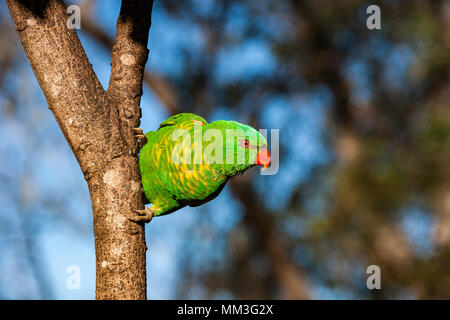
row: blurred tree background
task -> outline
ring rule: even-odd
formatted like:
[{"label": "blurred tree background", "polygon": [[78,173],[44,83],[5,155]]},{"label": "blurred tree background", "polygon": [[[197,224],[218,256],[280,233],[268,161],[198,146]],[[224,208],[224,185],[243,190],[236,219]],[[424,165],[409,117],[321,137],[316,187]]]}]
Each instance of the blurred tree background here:
[{"label": "blurred tree background", "polygon": [[[201,207],[184,209],[172,215],[152,221],[147,229],[149,298],[221,298],[406,299],[450,298],[450,1],[398,0],[383,1],[205,0],[163,0],[155,3],[150,34],[150,55],[146,70],[146,87],[142,102],[142,126],[145,131],[153,130],[165,118],[176,112],[191,112],[204,116],[207,120],[230,119],[249,123],[258,128],[280,129],[280,170],[275,176],[260,176],[257,168],[232,181],[217,199]],[[19,42],[6,6],[0,4],[0,248],[0,298],[94,298],[95,271],[92,220],[88,192],[75,160],[48,109]],[[110,49],[121,1],[75,1],[82,9],[80,36],[92,64],[104,87],[109,77]],[[76,294],[66,288],[66,267],[73,264],[81,266],[82,288]],[[367,7],[375,3],[381,7],[381,31],[366,28]],[[381,290],[368,290],[366,268],[373,263],[381,268]]]}]

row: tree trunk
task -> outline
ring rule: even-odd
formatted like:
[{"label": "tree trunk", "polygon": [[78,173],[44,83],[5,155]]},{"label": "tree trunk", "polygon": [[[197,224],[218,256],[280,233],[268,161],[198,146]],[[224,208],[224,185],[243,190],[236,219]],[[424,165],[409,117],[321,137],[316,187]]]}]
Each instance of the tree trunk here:
[{"label": "tree trunk", "polygon": [[77,160],[88,184],[93,210],[96,256],[96,299],[146,299],[146,250],[144,226],[127,220],[133,210],[143,208],[142,190],[138,162],[138,147],[132,129],[139,126],[141,113],[140,106],[144,68],[148,56],[147,41],[151,21],[152,1],[123,0],[117,26],[117,32],[112,55],[112,69],[109,87],[105,92],[97,78],[78,38],[76,31],[67,27],[68,14],[62,1],[54,0],[45,1],[7,0],[8,6],[19,36],[36,77],[49,105]]}]

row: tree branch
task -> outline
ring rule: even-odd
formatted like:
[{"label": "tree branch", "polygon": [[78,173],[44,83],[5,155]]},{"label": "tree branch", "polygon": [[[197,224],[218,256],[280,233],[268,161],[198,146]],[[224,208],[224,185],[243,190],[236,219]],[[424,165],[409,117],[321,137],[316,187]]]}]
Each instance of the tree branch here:
[{"label": "tree branch", "polygon": [[[76,151],[84,148],[88,145],[91,150],[103,150],[101,137],[106,136],[104,118],[97,115],[108,113],[105,93],[92,68],[87,58],[75,31],[67,28],[66,23],[67,16],[63,4],[59,1],[7,1],[10,11],[21,41],[40,86],[57,121],[76,156],[84,173],[97,171],[95,165],[89,163],[89,154]],[[92,139],[93,131],[102,133],[100,138]],[[80,130],[82,124],[87,125]],[[70,44],[70,47],[62,44]]]},{"label": "tree branch", "polygon": [[[145,64],[148,58],[147,42],[151,20],[150,18],[152,9],[152,1],[128,0],[123,0],[119,17],[117,22],[116,37],[112,50],[112,67],[108,93],[115,98],[119,99],[121,106],[135,107],[139,108],[139,104],[142,93],[142,86]],[[130,118],[129,114],[140,114],[134,110],[130,110],[124,109],[125,118]]]},{"label": "tree branch", "polygon": [[117,28],[117,37],[113,52],[112,72],[110,88],[105,92],[93,71],[75,31],[67,28],[67,12],[61,0],[8,0],[7,4],[21,41],[40,86],[57,121],[79,163],[89,187],[93,211],[96,254],[97,287],[96,292],[97,299],[146,299],[146,245],[143,225],[130,222],[127,218],[132,210],[143,207],[142,192],[137,153],[138,147],[131,128],[139,125],[143,72],[148,53],[146,48],[151,16],[152,1],[123,1]]},{"label": "tree branch", "polygon": [[[144,71],[144,82],[148,87],[156,96],[167,109],[171,115],[181,112],[176,92],[172,85],[163,76],[159,75],[154,72]],[[83,16],[82,30],[88,35],[99,42],[106,49],[111,51],[114,44],[113,39],[99,26],[94,22],[91,16],[89,2],[85,2],[82,8]]]}]

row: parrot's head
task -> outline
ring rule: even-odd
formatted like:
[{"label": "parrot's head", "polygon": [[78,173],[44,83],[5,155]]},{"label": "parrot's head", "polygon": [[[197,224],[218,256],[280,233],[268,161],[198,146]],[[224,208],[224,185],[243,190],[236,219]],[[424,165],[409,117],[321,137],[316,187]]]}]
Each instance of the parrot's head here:
[{"label": "parrot's head", "polygon": [[208,140],[208,135],[215,136],[215,134],[208,134],[208,130],[220,131],[223,140],[223,163],[221,166],[222,171],[228,176],[233,176],[243,172],[248,169],[256,165],[262,165],[264,169],[268,167],[271,161],[266,139],[261,133],[252,127],[235,121],[229,121],[220,120],[211,123],[204,128],[204,140]]}]

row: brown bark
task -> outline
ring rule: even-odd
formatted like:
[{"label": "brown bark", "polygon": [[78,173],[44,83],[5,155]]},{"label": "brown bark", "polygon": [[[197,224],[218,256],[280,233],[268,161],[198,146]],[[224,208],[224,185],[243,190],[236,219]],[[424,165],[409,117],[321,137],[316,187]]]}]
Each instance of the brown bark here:
[{"label": "brown bark", "polygon": [[[260,208],[255,213],[251,207],[253,202],[246,200],[255,198],[247,196],[249,186],[244,188],[236,186],[233,189],[242,202],[246,209],[246,215],[251,225],[254,226],[260,238],[264,240],[263,248],[270,260],[273,267],[279,283],[286,297],[290,299],[309,299],[308,290],[304,284],[306,282],[305,277],[295,265],[286,253],[287,249],[285,247],[273,233],[268,216],[264,209]],[[173,114],[180,112],[177,101],[175,91],[165,79],[147,71],[144,74],[144,81],[149,87],[158,97],[170,113]],[[113,44],[112,40],[89,16],[83,20],[83,29],[92,37],[101,43],[106,48],[111,49]],[[265,237],[264,234],[269,234],[269,237]]]},{"label": "brown bark", "polygon": [[[144,74],[144,82],[148,87],[168,110],[171,115],[181,112],[179,106],[178,98],[174,88],[166,78],[153,72],[145,71]],[[112,50],[114,42],[112,38],[99,26],[94,21],[91,15],[90,8],[90,2],[86,2],[82,8],[83,15],[82,26],[81,30],[104,46],[107,50]]]},{"label": "brown bark", "polygon": [[132,214],[132,210],[143,207],[142,194],[137,154],[138,148],[132,129],[139,126],[140,110],[139,106],[142,89],[143,72],[148,53],[146,49],[151,16],[152,1],[123,1],[117,25],[117,37],[113,51],[111,80],[108,91],[104,90],[96,76],[75,31],[66,27],[68,16],[63,2],[56,0],[40,1],[8,0],[7,3],[18,34],[40,86],[52,111],[78,162],[88,184],[93,210],[96,256],[96,299],[146,299],[146,250],[144,226],[130,221],[126,217]]},{"label": "brown bark", "polygon": [[[271,225],[269,215],[264,208],[259,207],[255,210],[253,201],[249,201],[249,199],[254,199],[255,195],[248,196],[250,186],[240,187],[235,183],[233,189],[245,207],[246,216],[251,226],[253,226],[263,242],[263,249],[270,260],[279,283],[286,297],[290,299],[309,299],[308,289],[305,284],[306,278],[299,268],[293,263],[291,258],[287,254],[288,250],[276,234]],[[166,79],[151,72],[145,70],[144,77],[144,81],[160,100],[171,114],[175,114],[181,112],[178,105],[178,101],[175,90]],[[85,14],[83,17],[82,30],[100,43],[107,49],[112,49],[113,41],[107,33],[99,26],[94,22],[90,14],[91,10],[90,1],[86,1],[82,10]]]}]

